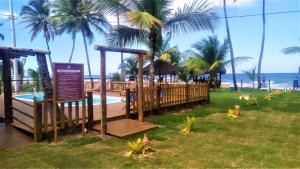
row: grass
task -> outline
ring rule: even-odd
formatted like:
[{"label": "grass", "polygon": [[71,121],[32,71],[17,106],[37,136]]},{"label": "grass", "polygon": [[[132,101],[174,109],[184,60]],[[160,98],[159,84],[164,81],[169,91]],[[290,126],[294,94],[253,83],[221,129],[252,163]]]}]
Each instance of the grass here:
[{"label": "grass", "polygon": [[[124,153],[128,150],[126,144],[128,140],[134,140],[138,137],[142,137],[143,133],[120,139],[114,137],[104,141],[95,136],[85,137],[75,137],[58,144],[51,144],[44,142],[14,149],[0,150],[0,166],[7,168],[125,168],[208,168],[231,167],[254,168],[300,168],[300,93],[287,93],[275,98],[271,101],[267,101],[263,99],[266,92],[260,92],[248,89],[239,93],[227,91],[219,91],[212,94],[210,105],[204,105],[181,111],[168,112],[163,115],[152,117],[150,121],[163,126],[147,132],[155,151],[151,156],[136,159],[124,157]],[[183,120],[187,115],[197,117],[197,123],[194,131],[187,136],[182,135],[180,131]],[[259,106],[252,106],[244,103],[237,98],[242,94],[251,94],[257,96]],[[241,117],[233,119],[227,117],[227,110],[237,104],[241,105]]]}]

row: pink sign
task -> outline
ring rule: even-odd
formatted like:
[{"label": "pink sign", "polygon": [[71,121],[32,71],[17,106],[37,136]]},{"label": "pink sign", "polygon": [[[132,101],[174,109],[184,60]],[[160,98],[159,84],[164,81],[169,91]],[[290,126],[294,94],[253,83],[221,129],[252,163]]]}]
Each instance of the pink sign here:
[{"label": "pink sign", "polygon": [[54,82],[55,84],[54,91],[54,95],[56,99],[56,101],[60,101],[63,102],[79,100],[84,98],[83,92],[84,84],[84,75],[83,70],[84,72],[84,68],[83,64],[79,64],[59,63],[53,63]]}]

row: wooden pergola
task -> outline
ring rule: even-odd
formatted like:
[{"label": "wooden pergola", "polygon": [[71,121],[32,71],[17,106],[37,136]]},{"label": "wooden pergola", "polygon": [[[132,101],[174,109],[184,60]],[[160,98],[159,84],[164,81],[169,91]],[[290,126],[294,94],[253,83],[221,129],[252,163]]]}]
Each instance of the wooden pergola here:
[{"label": "wooden pergola", "polygon": [[13,122],[12,95],[13,91],[12,90],[11,67],[10,60],[13,59],[23,57],[32,56],[36,56],[40,74],[45,95],[49,97],[52,96],[52,85],[50,75],[48,69],[46,58],[46,55],[51,53],[48,51],[36,50],[32,49],[20,48],[10,47],[0,46],[0,58],[3,62],[3,72],[4,94],[4,103],[5,117],[5,121],[6,125],[7,125]]},{"label": "wooden pergola", "polygon": [[117,47],[112,47],[96,45],[94,47],[95,50],[99,50],[101,59],[100,65],[101,91],[101,104],[102,108],[101,121],[101,133],[104,137],[107,131],[107,105],[106,84],[106,52],[120,52],[125,53],[134,54],[138,55],[138,120],[142,122],[144,121],[143,103],[143,56],[147,54],[148,52],[149,51],[142,50],[125,48]]}]

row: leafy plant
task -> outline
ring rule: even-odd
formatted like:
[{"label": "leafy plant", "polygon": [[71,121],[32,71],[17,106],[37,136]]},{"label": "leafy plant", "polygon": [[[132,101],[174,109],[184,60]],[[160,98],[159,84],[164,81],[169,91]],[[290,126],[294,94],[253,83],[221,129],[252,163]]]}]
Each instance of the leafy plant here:
[{"label": "leafy plant", "polygon": [[274,90],[273,92],[272,90],[272,95],[276,96],[280,96],[282,94],[280,90]]},{"label": "leafy plant", "polygon": [[130,141],[127,143],[128,147],[130,150],[126,155],[128,157],[130,157],[135,154],[136,155],[144,155],[147,151],[151,150],[151,146],[149,145],[143,145],[142,140],[143,139],[139,138],[135,141]]},{"label": "leafy plant", "polygon": [[266,94],[265,96],[265,100],[271,101],[273,98],[272,92],[271,94]]},{"label": "leafy plant", "polygon": [[119,73],[117,72],[113,73],[112,74],[112,81],[120,81],[121,79],[121,77]]},{"label": "leafy plant", "polygon": [[228,117],[237,118],[235,110],[231,109],[228,109],[227,115]]},{"label": "leafy plant", "polygon": [[183,126],[183,130],[182,128],[181,132],[186,135],[187,134],[189,134],[192,130],[196,122],[196,118],[194,117],[190,117],[188,115],[184,121]]},{"label": "leafy plant", "polygon": [[247,104],[252,105],[258,105],[257,98],[258,97],[254,97],[250,95],[242,95],[244,96],[240,96],[239,99],[246,102]]}]

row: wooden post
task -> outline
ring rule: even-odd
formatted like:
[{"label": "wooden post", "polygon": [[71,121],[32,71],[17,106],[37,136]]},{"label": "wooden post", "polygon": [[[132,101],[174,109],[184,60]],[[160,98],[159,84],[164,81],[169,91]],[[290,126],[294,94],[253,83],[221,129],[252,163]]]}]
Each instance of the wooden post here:
[{"label": "wooden post", "polygon": [[72,102],[68,102],[68,127],[72,127]]},{"label": "wooden post", "polygon": [[156,100],[156,105],[157,111],[159,114],[160,106],[160,95],[162,88],[161,90],[161,86],[157,86]]},{"label": "wooden post", "polygon": [[[141,53],[138,57],[138,120],[142,122],[144,121],[143,103],[143,56]],[[153,94],[153,91],[152,92]]]},{"label": "wooden post", "polygon": [[42,104],[39,102],[37,102],[35,96],[34,99],[34,141],[37,142],[41,141],[42,139]]},{"label": "wooden post", "polygon": [[85,135],[86,127],[85,129],[86,119],[86,106],[85,97],[82,101],[82,134]]},{"label": "wooden post", "polygon": [[185,90],[185,106],[188,107],[189,97],[189,85],[190,84],[186,83]]},{"label": "wooden post", "polygon": [[75,103],[75,111],[76,121],[76,125],[79,125],[79,103],[77,100]]},{"label": "wooden post", "polygon": [[93,123],[94,119],[93,114],[93,92],[87,92],[87,100],[88,108],[87,106],[88,111],[87,109],[88,113],[88,128],[90,131],[93,127]]},{"label": "wooden post", "polygon": [[43,113],[43,132],[45,133],[46,139],[48,136],[47,137],[48,133],[48,98],[44,96],[44,100]]},{"label": "wooden post", "polygon": [[6,125],[7,125],[13,122],[13,118],[12,101],[12,87],[11,70],[11,64],[8,53],[6,52],[5,52],[3,57],[2,55],[3,61],[3,73],[4,91],[4,105],[5,117],[5,121]]},{"label": "wooden post", "polygon": [[126,118],[129,118],[130,116],[130,89],[128,88],[124,91],[126,91]]},{"label": "wooden post", "polygon": [[[57,114],[56,103],[56,99],[57,98],[53,97],[52,107],[53,113],[53,123],[54,137],[54,141],[57,141]],[[61,124],[65,123],[64,122],[63,120]]]},{"label": "wooden post", "polygon": [[65,127],[65,118],[64,120],[65,116],[65,104],[63,101],[61,104],[60,119],[61,123],[60,124],[61,129],[64,129]]},{"label": "wooden post", "polygon": [[101,58],[100,66],[101,70],[101,103],[102,107],[101,120],[101,134],[103,138],[106,134],[107,130],[107,109],[106,86],[106,60],[105,51],[101,50],[100,52]]},{"label": "wooden post", "polygon": [[210,102],[210,89],[208,83],[206,84],[207,88],[207,104],[211,103]]}]

